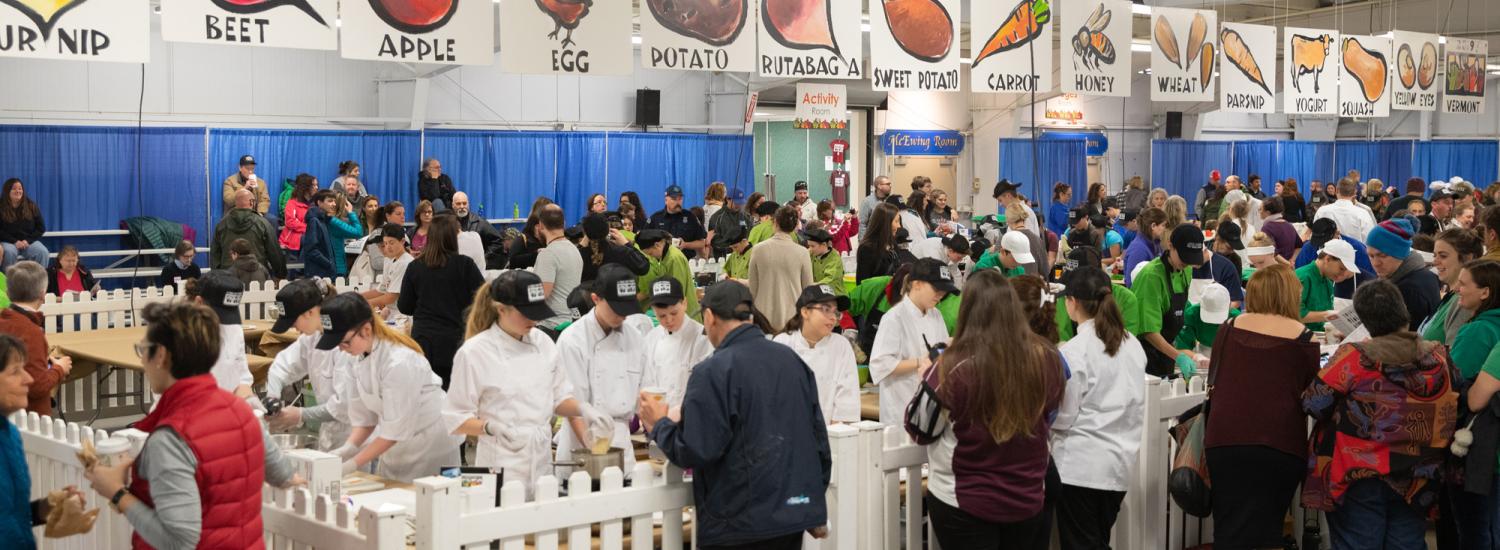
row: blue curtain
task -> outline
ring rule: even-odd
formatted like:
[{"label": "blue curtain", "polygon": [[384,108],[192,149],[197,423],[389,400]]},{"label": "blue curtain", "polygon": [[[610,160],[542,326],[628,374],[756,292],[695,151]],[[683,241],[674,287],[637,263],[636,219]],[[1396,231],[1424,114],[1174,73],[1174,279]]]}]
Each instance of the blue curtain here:
[{"label": "blue curtain", "polygon": [[[1019,138],[1004,138],[999,140],[999,177],[1021,185],[1021,193],[1030,199],[1031,204],[1041,213],[1049,213],[1052,203],[1051,189],[1056,182],[1066,182],[1072,187],[1075,204],[1081,202],[1087,191],[1087,142],[1083,139],[1047,139],[1035,140]],[[981,195],[975,200],[985,200],[988,190],[982,188]]]},{"label": "blue curtain", "polygon": [[[1272,173],[1276,176],[1271,181],[1293,178],[1297,181],[1299,189],[1303,196],[1307,197],[1313,180],[1325,182],[1335,175],[1334,168],[1335,143],[1331,142],[1299,141],[1277,141],[1278,150],[1276,168]],[[1267,192],[1273,191],[1263,181],[1263,189]]]},{"label": "blue curtain", "polygon": [[556,139],[557,155],[559,160],[556,184],[556,200],[563,208],[568,220],[580,220],[586,214],[587,198],[594,193],[604,194],[611,209],[618,206],[617,195],[612,196],[606,186],[606,174],[607,140],[604,133],[582,132],[559,134]]},{"label": "blue curtain", "polygon": [[1276,176],[1278,161],[1277,154],[1279,141],[1265,140],[1263,141],[1239,141],[1233,143],[1233,168],[1231,172],[1248,181],[1251,175],[1259,175],[1262,179],[1262,190],[1268,192],[1272,191],[1275,180],[1280,179]]},{"label": "blue curtain", "polygon": [[[398,200],[411,206],[416,200],[416,178],[420,163],[421,133],[412,131],[366,131],[214,129],[210,131],[209,165],[210,169],[211,219],[217,220],[223,212],[222,181],[237,171],[238,158],[248,154],[257,158],[257,175],[268,183],[267,189],[273,201],[277,201],[284,181],[293,180],[302,172],[317,177],[320,188],[327,188],[337,175],[339,162],[353,160],[361,165],[361,179],[369,193],[376,195],[383,202]],[[273,205],[268,214],[279,219],[280,211],[277,205]]]},{"label": "blue curtain", "polygon": [[1231,161],[1233,142],[1165,140],[1152,140],[1152,186],[1166,189],[1169,194],[1180,195],[1186,200],[1190,211],[1198,189],[1208,181],[1209,172],[1219,170],[1223,176],[1233,173]]},{"label": "blue curtain", "polygon": [[[535,199],[543,196],[557,200],[555,184],[558,171],[558,155],[554,134],[549,132],[434,131],[426,133],[425,153],[427,157],[439,159],[458,190],[468,193],[472,209],[487,218],[506,218],[527,216]],[[563,209],[573,205],[562,203]]]},{"label": "blue curtain", "polygon": [[1500,142],[1485,140],[1483,141],[1439,141],[1419,142],[1415,144],[1414,167],[1416,177],[1447,180],[1453,176],[1459,176],[1481,188],[1486,186],[1497,179],[1497,155],[1500,155]]},{"label": "blue curtain", "polygon": [[1362,180],[1379,179],[1389,185],[1400,186],[1413,175],[1412,166],[1413,141],[1407,140],[1394,140],[1392,141],[1336,141],[1334,174],[1329,174],[1336,180],[1343,177],[1349,169],[1359,170]]}]

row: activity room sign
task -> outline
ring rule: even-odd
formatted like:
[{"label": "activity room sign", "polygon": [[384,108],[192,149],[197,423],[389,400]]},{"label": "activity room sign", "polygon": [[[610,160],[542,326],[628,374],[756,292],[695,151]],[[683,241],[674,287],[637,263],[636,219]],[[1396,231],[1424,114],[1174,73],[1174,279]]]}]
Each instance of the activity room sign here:
[{"label": "activity room sign", "polygon": [[493,60],[494,20],[494,3],[450,0],[442,1],[414,2],[398,0],[344,0],[341,7],[342,27],[340,49],[343,58],[385,61],[444,64],[489,65]]},{"label": "activity room sign", "polygon": [[292,48],[334,51],[338,47],[337,14],[337,0],[161,0],[162,34],[165,41]]},{"label": "activity room sign", "polygon": [[794,128],[813,129],[847,129],[847,91],[844,85],[797,83],[797,91],[796,116],[793,122]]},{"label": "activity room sign", "polygon": [[149,61],[150,47],[150,8],[148,0],[0,0],[0,56],[48,59],[143,63]]}]

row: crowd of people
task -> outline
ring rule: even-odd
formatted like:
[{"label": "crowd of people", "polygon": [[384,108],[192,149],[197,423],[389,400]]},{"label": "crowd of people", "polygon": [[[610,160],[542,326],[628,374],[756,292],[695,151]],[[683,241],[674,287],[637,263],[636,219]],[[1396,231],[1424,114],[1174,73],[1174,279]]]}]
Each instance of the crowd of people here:
[{"label": "crowd of people", "polygon": [[[1096,182],[1075,206],[1071,185],[1055,184],[1045,216],[1010,180],[994,185],[997,215],[961,222],[946,193],[919,176],[904,199],[882,175],[852,212],[811,198],[803,181],[786,204],[714,182],[694,207],[676,184],[665,189],[663,210],[648,215],[634,192],[589,197],[581,213],[539,197],[521,229],[502,232],[477,215],[434,158],[423,163],[412,227],[404,205],[367,196],[356,162],[343,163],[330,190],[305,173],[288,190],[280,228],[267,217],[269,198],[249,156],[224,183],[225,216],[214,230],[211,269],[196,268],[191,243],[183,243],[161,276],[184,281],[189,301],[146,310],[147,336],[137,347],[159,405],[135,427],[152,434],[132,466],[93,469],[90,484],[152,547],[254,545],[261,528],[232,510],[264,481],[283,486],[299,482],[249,411],[263,408],[271,430],[316,430],[319,448],[340,457],[344,467],[406,482],[468,459],[530,489],[578,450],[622,449],[626,473],[634,466],[630,436],[643,433],[662,457],[693,472],[699,543],[706,548],[794,548],[826,532],[825,494],[831,470],[826,425],[860,420],[860,364],[878,390],[880,422],[901,426],[928,451],[927,509],[943,548],[1046,548],[1054,528],[1063,548],[1107,548],[1140,448],[1148,377],[1207,378],[1212,388],[1203,444],[1213,487],[1214,545],[1231,549],[1283,547],[1285,518],[1299,485],[1304,507],[1328,512],[1333,548],[1420,547],[1434,515],[1441,548],[1488,548],[1500,541],[1500,485],[1493,442],[1500,432],[1500,184],[1482,193],[1464,181],[1408,181],[1403,195],[1355,172],[1302,198],[1296,181],[1281,181],[1266,195],[1259,177],[1213,174],[1191,203],[1132,178],[1115,195]],[[9,308],[0,313],[0,373],[0,409],[51,412],[51,394],[72,366],[46,346],[40,308],[44,294],[87,290],[96,283],[66,248],[51,271],[29,256],[36,237],[7,243]],[[245,364],[237,304],[247,282],[290,278],[278,292],[274,331],[295,336],[256,389]],[[18,181],[7,185],[0,217],[7,240],[42,222]],[[368,273],[379,282],[364,292],[335,293],[327,278]],[[19,533],[37,516],[20,490],[7,528]],[[265,407],[307,379],[315,404]],[[691,258],[715,258],[718,272],[694,273]],[[475,441],[472,459],[460,452],[465,438]]]}]

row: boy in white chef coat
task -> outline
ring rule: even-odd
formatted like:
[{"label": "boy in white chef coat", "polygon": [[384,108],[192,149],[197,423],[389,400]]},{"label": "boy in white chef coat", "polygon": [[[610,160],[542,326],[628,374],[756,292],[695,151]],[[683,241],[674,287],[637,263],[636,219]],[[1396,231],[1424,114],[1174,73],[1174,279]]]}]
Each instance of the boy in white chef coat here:
[{"label": "boy in white chef coat", "polygon": [[683,285],[674,277],[662,277],[652,282],[648,300],[660,325],[648,332],[645,338],[646,355],[656,373],[657,385],[665,390],[668,403],[672,408],[680,406],[692,367],[712,353],[713,349],[706,336],[701,324],[687,316]]}]

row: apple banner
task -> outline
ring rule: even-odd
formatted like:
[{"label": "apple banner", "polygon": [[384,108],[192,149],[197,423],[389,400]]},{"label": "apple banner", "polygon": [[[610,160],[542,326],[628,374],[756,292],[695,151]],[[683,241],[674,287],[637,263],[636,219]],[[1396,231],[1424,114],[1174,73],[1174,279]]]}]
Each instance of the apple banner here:
[{"label": "apple banner", "polygon": [[341,54],[343,58],[413,63],[487,65],[492,63],[494,54],[495,5],[490,1],[456,0],[343,0],[341,7],[342,26],[341,39]]}]

